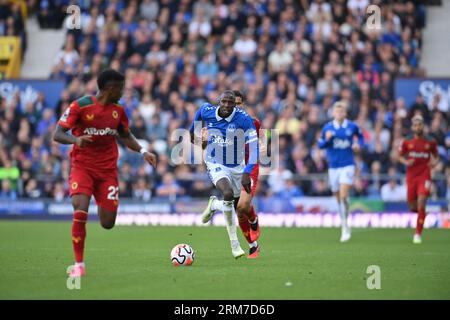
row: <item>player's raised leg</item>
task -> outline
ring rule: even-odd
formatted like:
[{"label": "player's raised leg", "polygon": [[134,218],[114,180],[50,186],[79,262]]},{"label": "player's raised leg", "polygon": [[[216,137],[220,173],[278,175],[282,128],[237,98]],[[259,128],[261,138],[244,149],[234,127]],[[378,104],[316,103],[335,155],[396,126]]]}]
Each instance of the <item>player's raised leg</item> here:
[{"label": "player's raised leg", "polygon": [[86,274],[84,262],[84,247],[86,236],[86,225],[88,217],[88,212],[90,197],[84,194],[76,194],[72,196],[72,203],[74,210],[73,220],[72,227],[72,240],[75,259],[75,263],[72,268],[70,275],[72,277],[78,277],[83,276]]},{"label": "player's raised leg", "polygon": [[218,190],[222,193],[223,197],[223,211],[225,219],[226,226],[229,237],[231,243],[232,253],[235,258],[239,258],[245,254],[240,245],[237,235],[236,225],[235,221],[234,194],[233,189],[229,180],[229,179],[224,177],[217,181],[216,186]]},{"label": "player's raised leg", "polygon": [[219,201],[216,196],[210,196],[207,207],[205,209],[202,214],[202,222],[205,223],[209,222],[214,214],[219,210],[223,210],[223,203],[220,199]]},{"label": "player's raised leg", "polygon": [[95,182],[94,196],[98,205],[98,213],[102,227],[105,229],[111,229],[114,227],[116,218],[119,201],[118,194],[119,190],[118,185],[118,179],[116,171],[112,171],[105,175]]},{"label": "player's raised leg", "polygon": [[98,213],[100,220],[101,225],[103,228],[108,230],[113,228],[114,227],[117,214],[117,211],[115,211],[98,206]]},{"label": "player's raised leg", "polygon": [[256,241],[259,236],[259,226],[257,218],[252,203],[251,205],[252,198],[252,194],[248,194],[245,190],[242,190],[240,196],[236,209],[239,223],[244,236],[248,243],[250,247],[249,255],[248,258],[256,258],[259,253],[259,247],[257,241]]}]

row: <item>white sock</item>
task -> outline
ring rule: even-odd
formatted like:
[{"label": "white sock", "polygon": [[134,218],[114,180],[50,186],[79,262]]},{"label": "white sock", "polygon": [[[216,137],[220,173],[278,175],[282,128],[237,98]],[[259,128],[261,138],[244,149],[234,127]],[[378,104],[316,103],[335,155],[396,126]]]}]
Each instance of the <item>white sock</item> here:
[{"label": "white sock", "polygon": [[81,263],[76,262],[75,265],[76,266],[85,267],[84,262],[79,262]]},{"label": "white sock", "polygon": [[257,241],[255,241],[249,244],[250,248],[257,247],[258,246]]},{"label": "white sock", "polygon": [[347,219],[348,215],[348,204],[345,202],[347,201],[341,201],[339,204],[339,208],[340,208],[339,212],[341,217],[341,224],[342,228],[347,229],[348,229]]},{"label": "white sock", "polygon": [[341,220],[341,227],[342,229],[345,228],[346,219],[345,216],[345,212],[344,208],[342,204],[342,202],[338,202],[338,212],[340,216]]},{"label": "white sock", "polygon": [[234,207],[234,200],[228,201],[223,200],[223,211],[225,219],[227,231],[229,236],[230,241],[238,241],[238,239],[236,229],[236,224],[234,216],[235,216]]},{"label": "white sock", "polygon": [[214,199],[211,205],[211,210],[216,211],[214,210],[223,211],[223,200],[219,200],[215,199],[215,201]]},{"label": "white sock", "polygon": [[347,199],[345,199],[344,204],[345,223],[346,229],[349,230],[348,220],[349,214],[349,200]]}]

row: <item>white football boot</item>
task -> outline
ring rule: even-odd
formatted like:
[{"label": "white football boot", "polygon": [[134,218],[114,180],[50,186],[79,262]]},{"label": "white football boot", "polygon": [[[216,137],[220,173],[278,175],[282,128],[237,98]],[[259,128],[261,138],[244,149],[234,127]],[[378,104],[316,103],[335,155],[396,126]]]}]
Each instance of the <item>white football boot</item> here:
[{"label": "white football boot", "polygon": [[205,223],[209,222],[214,214],[216,213],[216,210],[212,210],[211,207],[214,200],[218,200],[216,196],[211,196],[209,199],[209,200],[208,204],[206,208],[203,212],[202,215],[202,222]]},{"label": "white football boot", "polygon": [[231,240],[231,245],[232,253],[235,259],[237,259],[245,255],[245,253],[243,249],[242,249],[238,240]]},{"label": "white football boot", "polygon": [[351,232],[350,227],[342,227],[341,234],[340,242],[346,242],[350,240],[351,238]]}]

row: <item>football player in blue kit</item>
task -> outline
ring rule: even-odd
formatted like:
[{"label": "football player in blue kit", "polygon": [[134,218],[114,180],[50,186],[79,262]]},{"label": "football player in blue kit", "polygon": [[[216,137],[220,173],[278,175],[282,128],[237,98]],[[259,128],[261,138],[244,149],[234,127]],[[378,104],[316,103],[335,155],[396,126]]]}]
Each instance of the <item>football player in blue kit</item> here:
[{"label": "football player in blue kit", "polygon": [[[213,213],[218,210],[223,210],[233,256],[238,259],[246,254],[241,247],[236,233],[235,211],[242,187],[249,193],[251,192],[251,183],[250,174],[259,159],[258,138],[253,119],[243,110],[235,106],[235,94],[230,90],[226,90],[219,97],[217,106],[207,103],[203,104],[197,112],[190,128],[191,142],[198,145],[202,143],[201,131],[204,123],[208,132],[206,147],[205,162],[210,179],[223,196],[223,202],[213,198],[209,201],[207,209],[203,212],[202,221],[206,224],[211,218]],[[245,145],[248,145],[249,155],[247,166],[245,162]]]}]

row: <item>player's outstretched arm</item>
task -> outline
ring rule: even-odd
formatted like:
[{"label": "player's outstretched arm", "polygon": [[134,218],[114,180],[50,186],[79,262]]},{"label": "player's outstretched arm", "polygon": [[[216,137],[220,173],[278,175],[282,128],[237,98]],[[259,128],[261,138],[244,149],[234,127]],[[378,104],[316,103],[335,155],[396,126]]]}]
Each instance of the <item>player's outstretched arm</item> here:
[{"label": "player's outstretched arm", "polygon": [[433,168],[437,167],[440,162],[440,160],[438,156],[432,155],[431,154],[430,159],[429,165],[430,169],[435,169]]},{"label": "player's outstretched arm", "polygon": [[156,155],[150,152],[141,146],[135,137],[130,131],[131,130],[120,130],[119,128],[119,135],[124,144],[130,149],[136,152],[140,152],[148,163],[154,167],[156,167]]},{"label": "player's outstretched arm", "polygon": [[92,136],[90,135],[85,135],[77,137],[66,133],[70,130],[69,128],[65,128],[59,125],[57,125],[57,126],[54,133],[53,134],[53,140],[59,143],[64,144],[75,144],[79,147],[83,147],[93,142],[92,140]]},{"label": "player's outstretched arm", "polygon": [[399,154],[398,161],[399,162],[404,165],[408,167],[409,166],[410,166],[414,163],[414,159],[406,159],[404,156],[400,155]]},{"label": "player's outstretched arm", "polygon": [[360,126],[355,125],[355,133],[354,137],[358,138],[357,139],[357,141],[352,144],[352,149],[355,153],[359,153],[364,146],[364,138],[362,132],[359,127]]}]

